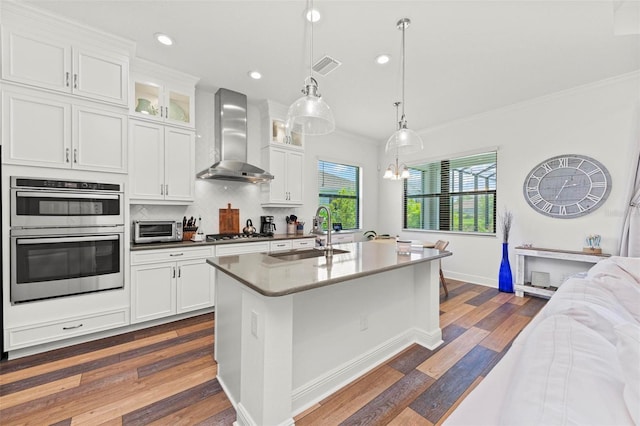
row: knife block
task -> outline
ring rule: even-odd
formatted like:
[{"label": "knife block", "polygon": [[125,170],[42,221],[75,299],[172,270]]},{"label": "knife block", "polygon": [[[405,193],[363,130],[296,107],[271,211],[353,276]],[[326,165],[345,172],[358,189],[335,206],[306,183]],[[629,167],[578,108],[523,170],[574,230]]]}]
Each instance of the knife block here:
[{"label": "knife block", "polygon": [[198,227],[186,227],[184,228],[183,229],[183,241],[190,241],[192,237],[196,234]]}]

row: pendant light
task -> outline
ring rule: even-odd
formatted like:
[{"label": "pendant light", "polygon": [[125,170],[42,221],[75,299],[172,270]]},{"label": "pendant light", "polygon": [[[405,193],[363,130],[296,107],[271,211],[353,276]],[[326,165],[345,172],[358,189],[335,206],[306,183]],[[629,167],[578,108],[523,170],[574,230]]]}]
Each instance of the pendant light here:
[{"label": "pendant light", "polygon": [[[405,164],[399,165],[398,146],[396,146],[395,164],[390,164],[386,170],[383,176],[384,179],[399,180],[408,179],[410,176],[409,170]],[[396,108],[396,123],[398,123],[398,129],[400,128],[400,124],[398,120],[398,107],[402,102],[395,102],[394,105]]]},{"label": "pendant light", "polygon": [[[289,133],[294,132],[305,135],[321,135],[333,132],[335,128],[335,121],[331,109],[324,101],[318,91],[318,84],[312,74],[313,70],[313,19],[309,19],[310,23],[309,75],[304,82],[304,86],[302,90],[303,96],[297,100],[289,107],[286,126]],[[313,0],[310,0],[309,11],[313,11]]]},{"label": "pendant light", "polygon": [[398,123],[398,128],[388,140],[385,149],[385,153],[395,149],[397,154],[399,152],[405,154],[414,153],[423,150],[423,142],[419,135],[414,131],[407,128],[407,122],[404,109],[405,103],[405,31],[409,26],[411,22],[409,18],[402,18],[397,23],[397,28],[402,31],[402,113],[400,121]]}]

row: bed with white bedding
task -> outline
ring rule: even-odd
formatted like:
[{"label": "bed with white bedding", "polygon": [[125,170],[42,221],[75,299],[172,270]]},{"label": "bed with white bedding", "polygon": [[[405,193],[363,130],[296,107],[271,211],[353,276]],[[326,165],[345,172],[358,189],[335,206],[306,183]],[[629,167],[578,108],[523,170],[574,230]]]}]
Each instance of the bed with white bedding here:
[{"label": "bed with white bedding", "polygon": [[506,355],[448,418],[444,425],[640,425],[640,258],[611,257],[593,266],[585,278],[571,278],[562,285],[546,305],[515,340]]}]

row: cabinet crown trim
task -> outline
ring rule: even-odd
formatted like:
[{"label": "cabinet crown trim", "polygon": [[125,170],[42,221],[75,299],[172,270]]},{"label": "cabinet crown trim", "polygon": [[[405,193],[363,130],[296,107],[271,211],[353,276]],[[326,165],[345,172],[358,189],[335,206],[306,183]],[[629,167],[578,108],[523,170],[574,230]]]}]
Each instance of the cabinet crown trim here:
[{"label": "cabinet crown trim", "polygon": [[81,46],[89,45],[93,46],[98,45],[106,50],[119,53],[129,57],[134,57],[136,49],[136,42],[129,40],[103,31],[38,8],[32,6],[10,2],[2,2],[0,9],[3,17],[2,24],[14,28],[24,28],[25,31],[42,34],[47,34],[52,32],[61,36],[68,40],[73,44]]},{"label": "cabinet crown trim", "polygon": [[150,61],[138,58],[134,58],[131,62],[130,70],[132,74],[139,74],[154,77],[161,80],[167,80],[172,83],[178,83],[183,86],[194,86],[199,82],[200,78],[196,76],[182,72]]}]

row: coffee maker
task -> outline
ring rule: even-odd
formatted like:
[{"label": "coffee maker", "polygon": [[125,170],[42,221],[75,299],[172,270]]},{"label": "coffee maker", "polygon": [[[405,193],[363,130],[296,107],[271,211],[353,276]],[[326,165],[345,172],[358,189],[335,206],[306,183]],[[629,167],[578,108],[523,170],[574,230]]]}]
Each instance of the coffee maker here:
[{"label": "coffee maker", "polygon": [[276,226],[274,220],[274,216],[261,216],[261,221],[260,232],[263,234],[269,235],[273,235],[275,230],[276,230]]}]

